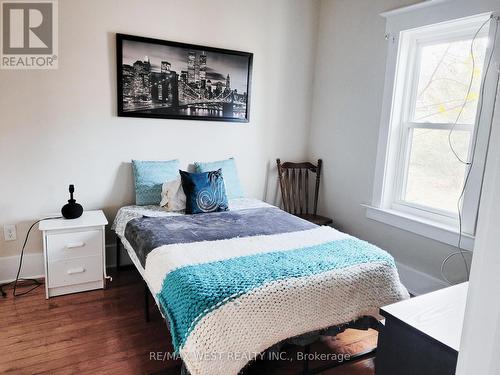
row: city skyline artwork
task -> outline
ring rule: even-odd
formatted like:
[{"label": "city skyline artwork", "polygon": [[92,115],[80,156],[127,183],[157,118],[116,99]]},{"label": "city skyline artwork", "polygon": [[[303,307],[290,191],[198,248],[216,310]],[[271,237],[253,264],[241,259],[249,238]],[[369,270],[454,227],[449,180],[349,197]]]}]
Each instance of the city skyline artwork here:
[{"label": "city skyline artwork", "polygon": [[117,34],[118,116],[178,119],[187,119],[244,122],[249,121],[249,96],[253,54],[251,53],[145,38],[121,34]]}]

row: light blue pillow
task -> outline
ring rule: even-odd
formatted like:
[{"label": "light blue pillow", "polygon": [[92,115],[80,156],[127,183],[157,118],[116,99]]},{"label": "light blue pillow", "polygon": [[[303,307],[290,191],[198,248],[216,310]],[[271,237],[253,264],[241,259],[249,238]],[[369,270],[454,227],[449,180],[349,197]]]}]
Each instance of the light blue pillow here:
[{"label": "light blue pillow", "polygon": [[229,159],[211,162],[196,162],[194,163],[197,174],[198,173],[213,171],[220,169],[222,169],[222,174],[225,184],[227,196],[229,199],[240,198],[245,197],[239,181],[237,170],[234,158]]},{"label": "light blue pillow", "polygon": [[161,161],[152,161],[132,160],[133,171],[135,181],[136,203],[138,205],[159,205],[161,201],[162,184],[166,181],[176,179],[179,175],[179,160]]}]

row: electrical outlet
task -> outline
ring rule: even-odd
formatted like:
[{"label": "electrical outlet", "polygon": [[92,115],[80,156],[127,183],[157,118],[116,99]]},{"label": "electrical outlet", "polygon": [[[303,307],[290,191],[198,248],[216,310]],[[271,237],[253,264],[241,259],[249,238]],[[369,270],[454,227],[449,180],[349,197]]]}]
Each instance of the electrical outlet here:
[{"label": "electrical outlet", "polygon": [[4,227],[4,237],[5,241],[13,241],[17,239],[16,229],[16,225],[14,224],[5,224]]}]

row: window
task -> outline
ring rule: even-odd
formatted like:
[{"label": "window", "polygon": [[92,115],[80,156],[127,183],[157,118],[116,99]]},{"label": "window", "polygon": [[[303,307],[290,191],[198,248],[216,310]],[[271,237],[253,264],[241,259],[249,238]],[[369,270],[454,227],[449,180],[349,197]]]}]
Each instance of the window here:
[{"label": "window", "polygon": [[[394,197],[394,208],[408,210],[416,214],[423,210],[428,214],[435,214],[434,220],[440,221],[458,218],[458,203],[467,171],[476,117],[487,43],[488,27],[484,25],[478,36],[474,37],[484,21],[472,24],[459,21],[440,30],[436,26],[414,32],[407,32],[409,39],[407,53],[405,85],[402,98],[393,99],[407,102],[401,104],[403,109],[393,126],[401,128],[400,158],[397,173]],[[470,48],[474,39],[473,55]]]},{"label": "window", "polygon": [[[379,152],[373,204],[368,211],[368,216],[375,219],[381,219],[380,210],[443,228],[456,233],[459,225],[459,206],[463,216],[462,228],[472,239],[475,229],[475,219],[481,190],[470,185],[480,185],[484,163],[488,132],[481,128],[488,130],[493,108],[483,104],[495,95],[484,87],[487,63],[492,51],[490,42],[497,21],[488,14],[400,31],[397,46],[392,47],[393,59],[393,69],[389,57],[387,74],[394,76],[386,78],[386,106],[391,106],[383,113],[379,147]],[[454,239],[447,235],[447,243],[455,244]],[[464,191],[464,182],[469,174],[469,183]],[[395,219],[391,218],[388,223],[395,224]],[[374,215],[372,208],[380,211]],[[469,163],[474,157],[474,164]]]}]

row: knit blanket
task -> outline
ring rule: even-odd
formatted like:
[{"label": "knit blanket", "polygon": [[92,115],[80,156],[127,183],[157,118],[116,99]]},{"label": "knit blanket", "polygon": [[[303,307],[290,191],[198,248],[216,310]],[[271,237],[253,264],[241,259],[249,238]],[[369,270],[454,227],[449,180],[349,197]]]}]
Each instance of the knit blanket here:
[{"label": "knit blanket", "polygon": [[152,250],[146,259],[145,278],[167,318],[175,351],[179,353],[191,375],[237,374],[246,364],[268,348],[285,339],[328,327],[345,323],[365,315],[376,315],[379,307],[408,297],[408,293],[400,282],[393,258],[386,252],[368,243],[327,227],[318,227],[311,229],[277,234],[165,245]]}]

